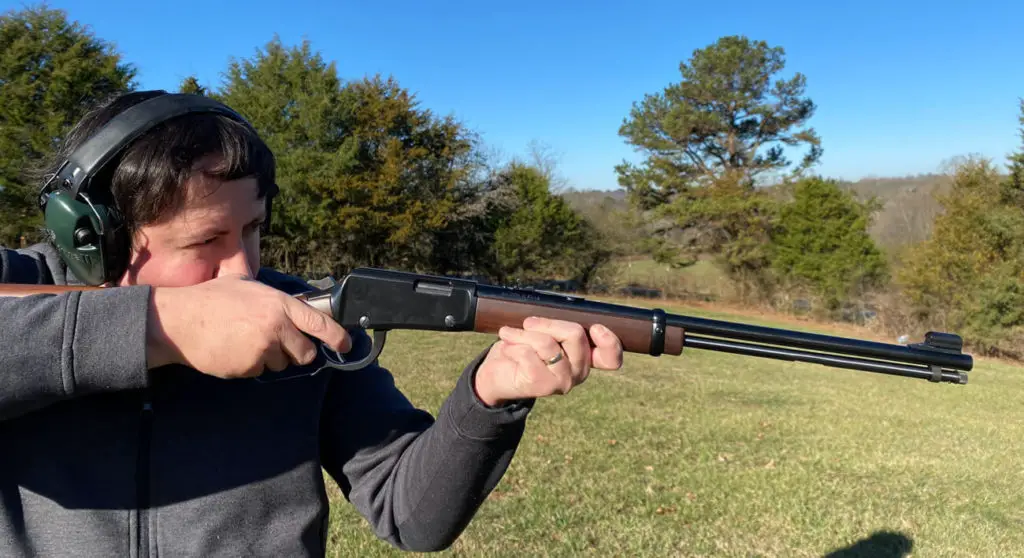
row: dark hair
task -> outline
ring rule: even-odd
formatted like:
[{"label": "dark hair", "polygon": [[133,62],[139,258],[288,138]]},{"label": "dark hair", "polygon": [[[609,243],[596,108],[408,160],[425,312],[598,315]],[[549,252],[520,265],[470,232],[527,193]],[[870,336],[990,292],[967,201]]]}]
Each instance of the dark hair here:
[{"label": "dark hair", "polygon": [[[103,182],[109,185],[109,191],[91,192],[89,197],[113,204],[121,213],[127,233],[132,236],[138,228],[164,219],[181,208],[185,200],[184,183],[195,174],[197,161],[212,155],[218,156],[216,163],[199,170],[207,176],[225,181],[255,177],[258,184],[258,197],[263,198],[275,183],[276,163],[272,152],[255,131],[248,126],[222,115],[207,113],[197,113],[177,117],[156,126],[130,144],[92,183]],[[44,179],[56,173],[60,164],[79,146],[119,113],[142,101],[167,93],[159,90],[134,92],[117,96],[102,103],[86,114],[67,134],[63,144],[42,174]]]}]

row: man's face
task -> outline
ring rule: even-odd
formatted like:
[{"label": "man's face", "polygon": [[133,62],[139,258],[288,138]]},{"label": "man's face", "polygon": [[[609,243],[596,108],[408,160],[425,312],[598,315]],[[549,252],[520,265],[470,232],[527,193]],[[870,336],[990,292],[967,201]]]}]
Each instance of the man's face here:
[{"label": "man's face", "polygon": [[146,284],[156,286],[190,286],[228,274],[241,274],[254,277],[260,265],[259,249],[260,245],[259,227],[265,218],[265,201],[257,198],[257,180],[252,178],[223,182],[199,174],[187,183],[185,204],[182,210],[161,222],[140,228],[137,232],[127,271],[118,284],[125,285]]}]

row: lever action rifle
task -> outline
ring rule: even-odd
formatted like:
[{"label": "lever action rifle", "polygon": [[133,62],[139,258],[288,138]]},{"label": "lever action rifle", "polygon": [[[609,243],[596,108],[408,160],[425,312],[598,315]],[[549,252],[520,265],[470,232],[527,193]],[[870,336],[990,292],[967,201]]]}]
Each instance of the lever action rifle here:
[{"label": "lever action rifle", "polygon": [[[599,323],[609,328],[621,339],[625,352],[655,355],[680,355],[685,347],[773,359],[815,363],[828,366],[965,385],[974,362],[971,355],[962,353],[962,338],[954,333],[928,332],[921,343],[898,345],[671,314],[661,310],[607,303],[535,289],[490,285],[466,279],[360,267],[335,284],[294,296],[349,328],[357,327],[373,331],[373,343],[367,355],[350,362],[321,343],[322,353],[312,365],[314,374],[324,369],[355,370],[372,363],[382,351],[389,330],[496,333],[503,326],[521,327],[524,318],[535,316],[577,322],[586,328]],[[23,296],[95,289],[100,287],[0,284],[0,296]]]}]

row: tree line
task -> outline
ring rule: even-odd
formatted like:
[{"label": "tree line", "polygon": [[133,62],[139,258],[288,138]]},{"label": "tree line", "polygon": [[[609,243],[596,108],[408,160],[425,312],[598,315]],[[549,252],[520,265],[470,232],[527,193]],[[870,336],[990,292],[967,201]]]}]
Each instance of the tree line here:
[{"label": "tree line", "polygon": [[[455,117],[426,110],[394,76],[345,78],[307,42],[288,46],[275,37],[248,58],[232,58],[216,86],[186,77],[177,90],[221,99],[251,121],[277,155],[281,193],[264,253],[264,264],[305,277],[340,276],[353,267],[365,265],[444,274],[469,274],[504,284],[569,279],[585,290],[598,284],[603,271],[622,257],[642,255],[679,269],[710,257],[738,287],[747,302],[763,303],[794,292],[808,293],[833,317],[852,301],[877,297],[906,324],[962,331],[978,350],[1014,356],[1024,318],[1024,226],[1021,206],[1024,147],[1009,159],[1010,173],[999,173],[993,161],[966,158],[954,169],[950,193],[939,201],[927,238],[906,247],[896,259],[873,241],[869,230],[881,204],[812,171],[824,152],[823,140],[810,124],[817,106],[805,93],[807,77],[798,72],[785,76],[785,49],[741,36],[727,36],[695,51],[679,65],[680,80],[633,103],[620,128],[620,138],[644,156],[642,162],[614,167],[629,203],[625,209],[581,212],[556,191],[553,166],[541,157],[503,161],[493,155],[477,135]],[[136,68],[110,45],[64,13],[44,6],[9,11],[0,22],[0,245],[40,241],[40,219],[34,200],[39,178],[34,170],[59,144],[66,130],[96,101],[136,88]]]},{"label": "tree line", "polygon": [[[285,45],[275,37],[252,57],[233,59],[225,70],[223,85],[211,88],[191,76],[183,80],[176,91],[213,97],[236,109],[255,126],[276,155],[280,191],[264,253],[264,264],[306,277],[341,276],[355,266],[367,265],[436,273],[472,273],[496,282],[526,282],[549,276],[583,277],[608,258],[587,223],[551,190],[552,171],[539,160],[497,161],[474,133],[456,119],[424,109],[394,77],[373,76],[346,80],[308,44]],[[0,244],[11,246],[40,241],[41,217],[34,201],[40,179],[34,171],[58,147],[67,129],[95,104],[111,96],[136,89],[136,68],[109,44],[60,11],[43,7],[7,12],[0,21],[0,213]]]}]

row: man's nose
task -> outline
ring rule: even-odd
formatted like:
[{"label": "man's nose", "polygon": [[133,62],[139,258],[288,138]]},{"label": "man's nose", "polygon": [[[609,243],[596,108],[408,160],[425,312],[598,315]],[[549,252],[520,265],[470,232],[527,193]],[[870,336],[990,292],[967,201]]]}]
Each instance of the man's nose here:
[{"label": "man's nose", "polygon": [[233,250],[231,254],[223,259],[218,267],[216,275],[217,277],[225,275],[240,274],[250,278],[255,278],[255,271],[250,268],[248,255],[244,243],[239,242],[237,247]]}]

